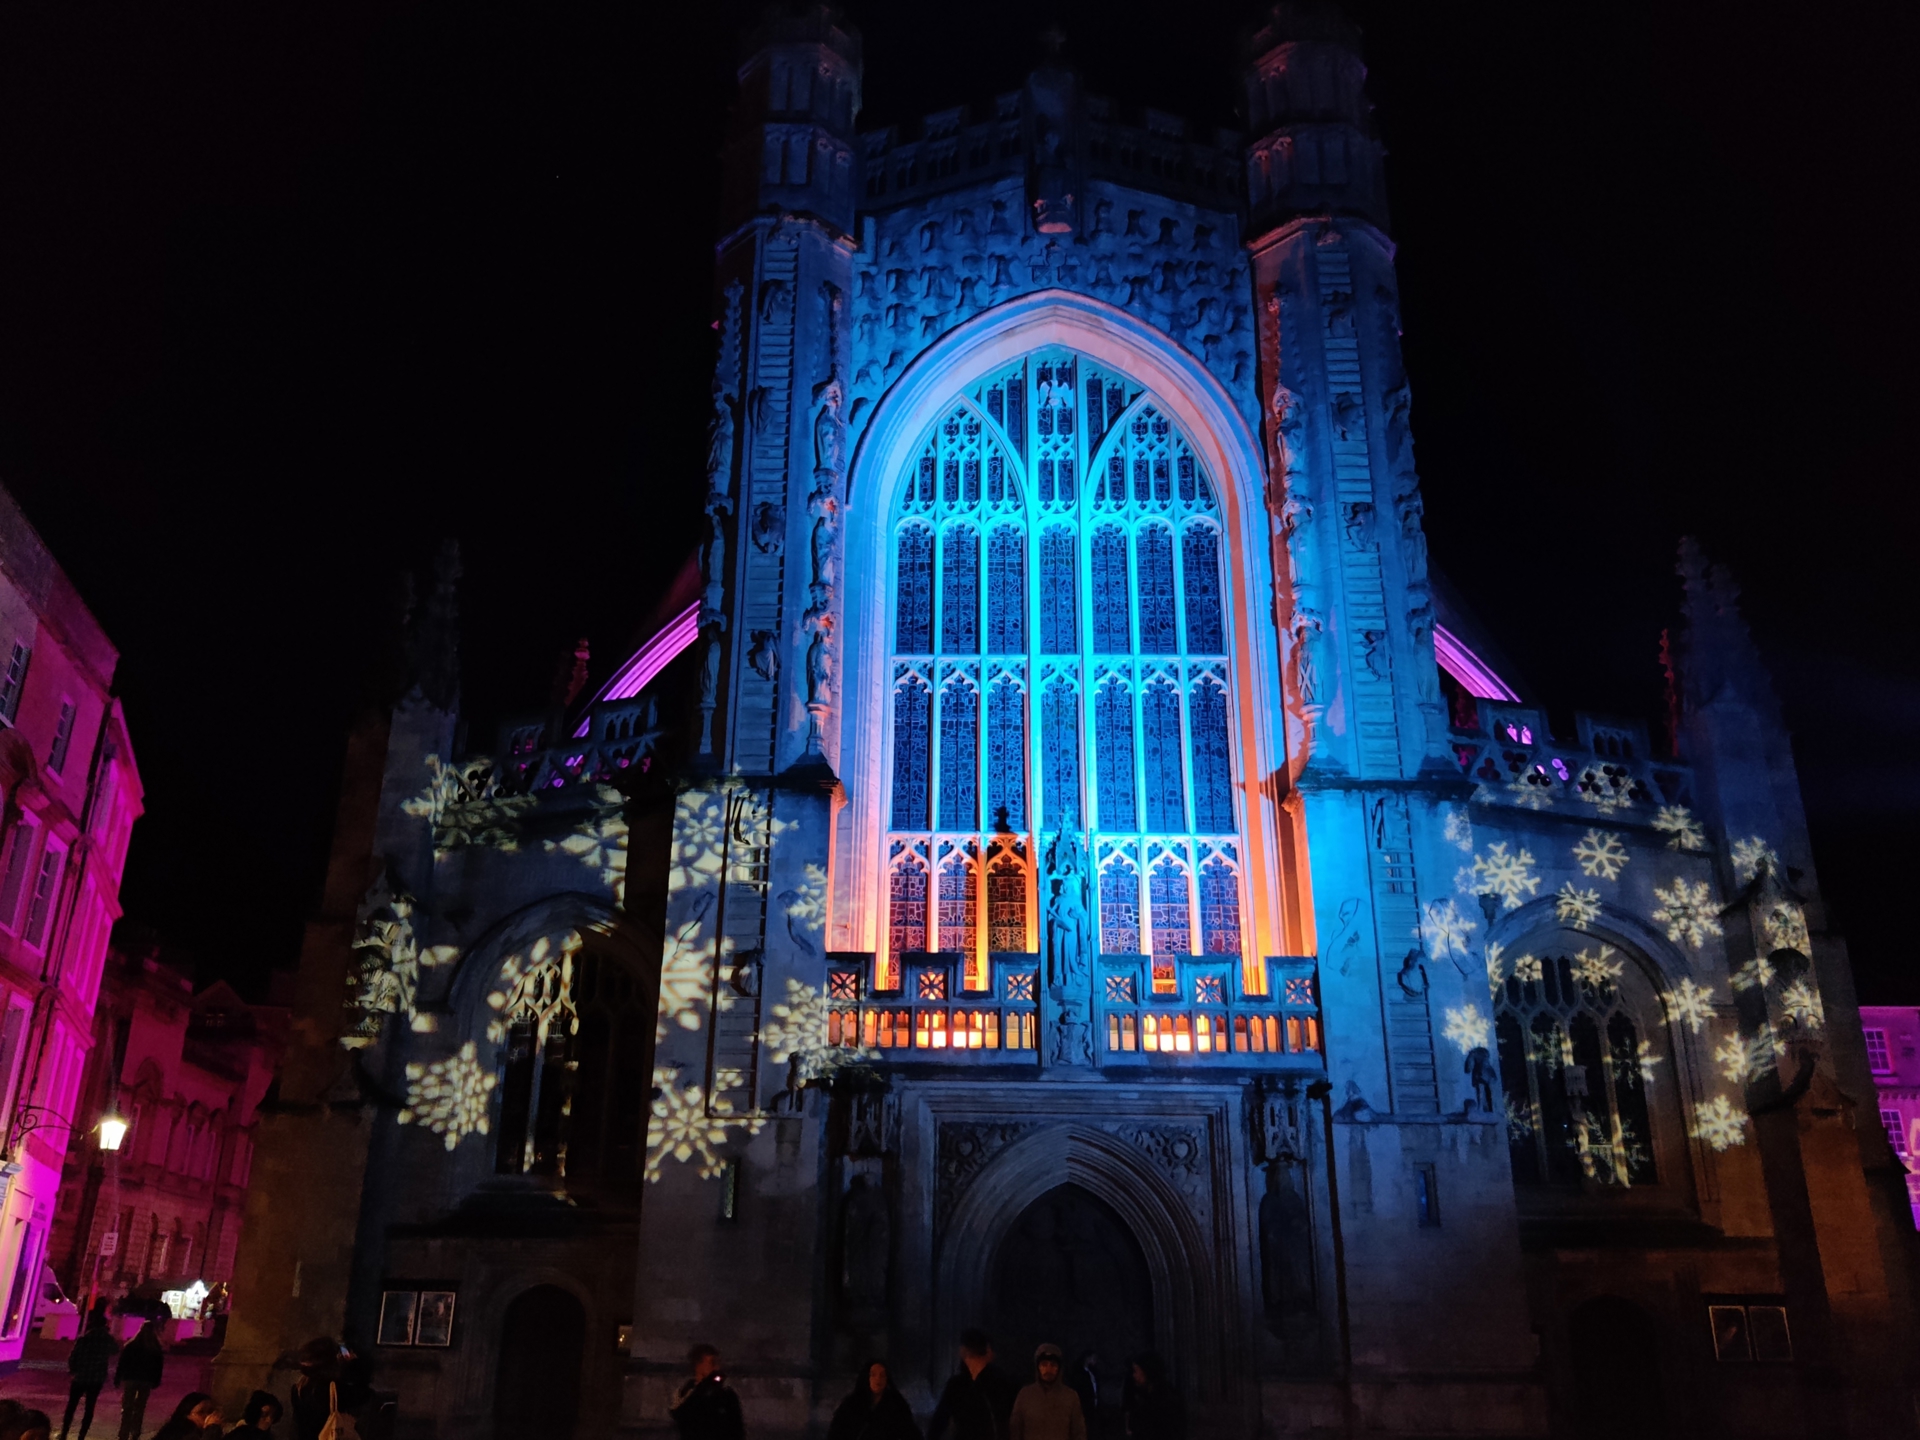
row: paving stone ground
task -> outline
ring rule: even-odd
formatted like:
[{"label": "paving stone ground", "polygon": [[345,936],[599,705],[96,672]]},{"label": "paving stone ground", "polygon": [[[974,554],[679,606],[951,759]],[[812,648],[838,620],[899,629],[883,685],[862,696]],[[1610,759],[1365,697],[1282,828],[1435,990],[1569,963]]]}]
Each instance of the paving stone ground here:
[{"label": "paving stone ground", "polygon": [[[45,1410],[53,1419],[56,1438],[68,1395],[66,1360],[72,1342],[39,1340],[30,1338],[21,1366],[11,1374],[0,1375],[0,1398],[15,1399],[30,1407]],[[146,1437],[161,1427],[181,1397],[193,1390],[205,1390],[210,1363],[209,1356],[168,1354],[162,1384],[147,1404],[142,1433]],[[110,1385],[101,1392],[88,1440],[116,1438],[121,1418],[120,1391]],[[73,1422],[76,1435],[83,1411],[78,1411]]]}]

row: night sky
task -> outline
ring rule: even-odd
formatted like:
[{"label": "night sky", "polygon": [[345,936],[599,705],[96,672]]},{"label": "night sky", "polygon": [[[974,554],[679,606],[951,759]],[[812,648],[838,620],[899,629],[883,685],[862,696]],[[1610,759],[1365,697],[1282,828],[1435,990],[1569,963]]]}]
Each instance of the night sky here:
[{"label": "night sky", "polygon": [[[398,573],[425,569],[442,536],[463,544],[465,695],[473,736],[544,704],[559,655],[587,635],[599,675],[617,659],[696,540],[708,374],[714,166],[739,38],[757,8],[735,0],[586,17],[562,7],[369,3],[85,6],[18,0],[0,18],[0,472],[123,652],[119,680],[148,794],[122,894],[128,913],[253,994],[293,959],[322,874],[342,743],[390,625]],[[1384,138],[1431,550],[1567,726],[1574,708],[1655,716],[1658,632],[1676,618],[1675,542],[1690,533],[1736,572],[1793,725],[1822,877],[1869,1001],[1920,1003],[1898,913],[1920,811],[1920,647],[1912,640],[1915,195],[1920,136],[1910,72],[1920,11],[1895,5],[1490,6],[1357,4]],[[1236,38],[1257,7],[1231,0],[1140,6],[983,0],[964,6],[854,4],[869,66],[863,125],[890,123],[1018,86],[1051,18],[1092,90],[1214,126],[1236,125]]]}]

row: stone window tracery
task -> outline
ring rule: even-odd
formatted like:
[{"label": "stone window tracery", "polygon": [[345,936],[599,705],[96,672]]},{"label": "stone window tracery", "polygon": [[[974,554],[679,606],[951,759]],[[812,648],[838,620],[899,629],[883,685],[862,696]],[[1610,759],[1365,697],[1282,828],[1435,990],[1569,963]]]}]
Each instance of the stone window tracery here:
[{"label": "stone window tracery", "polygon": [[[922,949],[964,953],[971,989],[988,953],[1034,944],[1026,856],[1067,818],[1090,832],[1098,859],[1095,928],[1107,953],[1228,954],[1242,951],[1244,878],[1240,868],[1220,507],[1200,458],[1150,393],[1085,356],[1043,350],[978,379],[940,413],[893,502],[894,577],[886,946],[891,957]],[[949,892],[946,859],[970,854],[971,890]]]}]

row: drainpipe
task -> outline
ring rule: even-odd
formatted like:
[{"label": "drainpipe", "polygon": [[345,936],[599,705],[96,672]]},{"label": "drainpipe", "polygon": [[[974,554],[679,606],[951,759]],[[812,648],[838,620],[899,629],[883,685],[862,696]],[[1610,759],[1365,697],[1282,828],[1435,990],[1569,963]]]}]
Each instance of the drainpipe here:
[{"label": "drainpipe", "polygon": [[1353,1391],[1353,1362],[1344,1238],[1337,1175],[1335,1133],[1330,1081],[1322,1080],[1315,1083],[1309,1090],[1310,1097],[1319,1099],[1322,1107],[1336,1292],[1337,1320],[1340,1349],[1343,1425],[1344,1435],[1354,1437],[1357,1429],[1357,1417]]}]

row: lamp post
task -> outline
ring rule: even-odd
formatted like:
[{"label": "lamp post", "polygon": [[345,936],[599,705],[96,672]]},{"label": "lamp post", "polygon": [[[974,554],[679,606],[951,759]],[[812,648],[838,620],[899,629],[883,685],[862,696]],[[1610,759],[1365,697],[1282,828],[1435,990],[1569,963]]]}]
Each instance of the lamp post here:
[{"label": "lamp post", "polygon": [[109,1252],[107,1241],[112,1240],[112,1252],[117,1255],[119,1238],[118,1228],[120,1212],[119,1196],[118,1155],[130,1124],[119,1112],[117,1104],[111,1104],[97,1125],[99,1148],[105,1154],[110,1193],[109,1206],[109,1222],[113,1229],[102,1236],[100,1244],[96,1246],[87,1302],[87,1313],[91,1313],[98,1297],[101,1260]]}]

